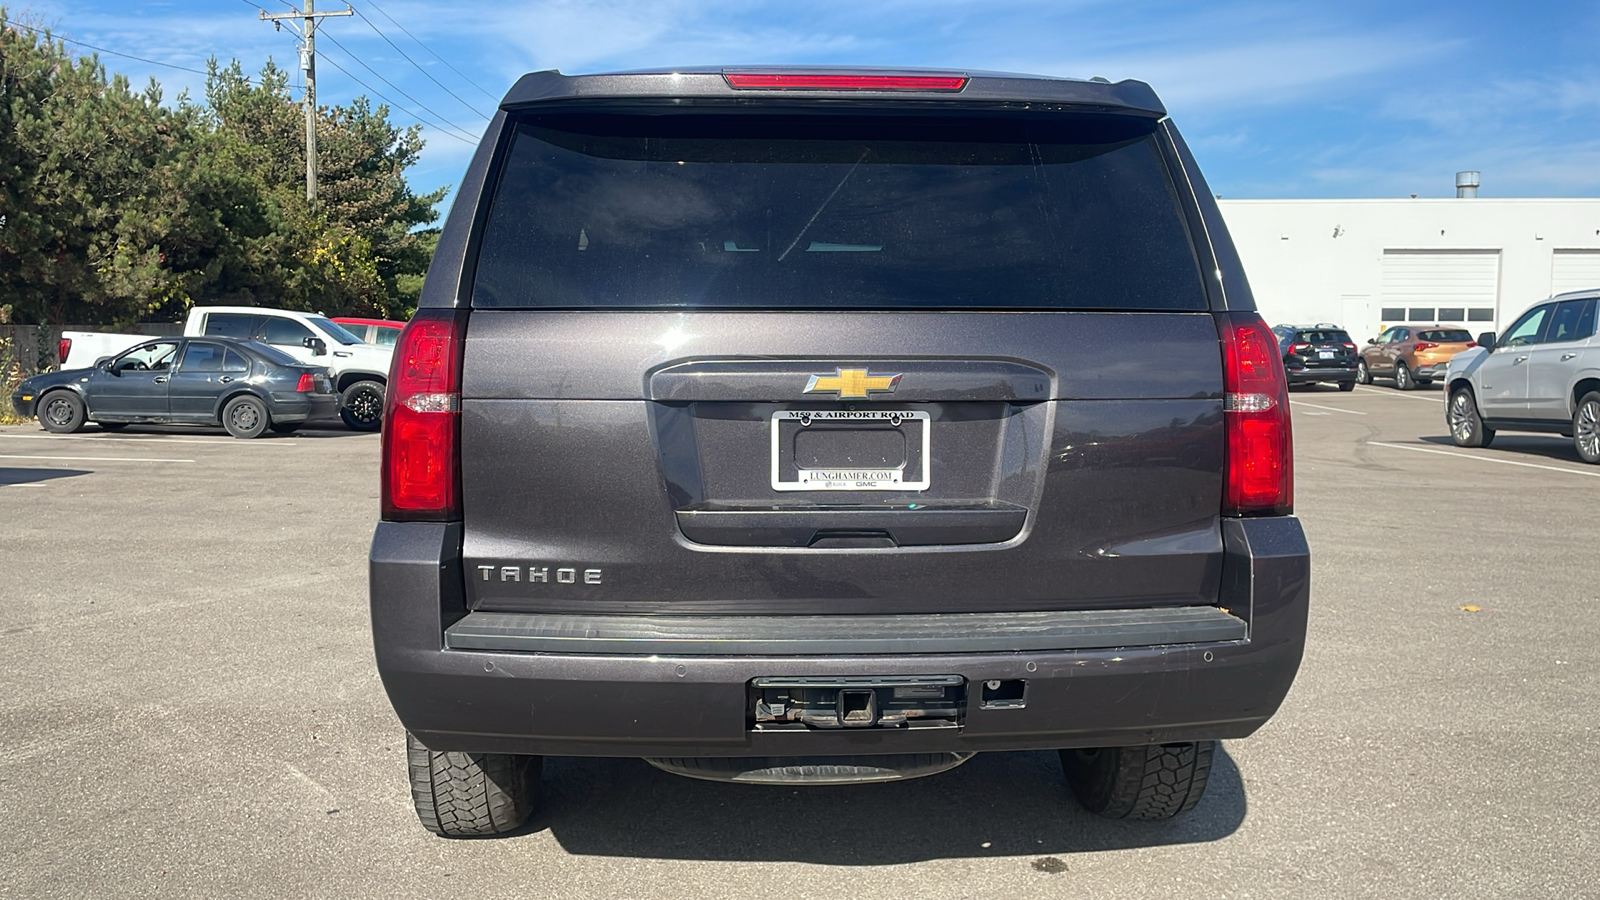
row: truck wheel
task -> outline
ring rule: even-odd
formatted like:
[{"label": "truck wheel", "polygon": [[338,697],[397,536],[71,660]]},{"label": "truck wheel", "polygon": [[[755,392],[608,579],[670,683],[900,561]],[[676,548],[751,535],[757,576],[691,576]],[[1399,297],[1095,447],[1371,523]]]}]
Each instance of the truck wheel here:
[{"label": "truck wheel", "polygon": [[232,399],[225,405],[222,416],[222,422],[229,434],[238,439],[251,439],[259,437],[269,426],[270,421],[265,405],[257,397],[242,395]]},{"label": "truck wheel", "polygon": [[84,427],[86,419],[85,407],[82,401],[76,394],[66,390],[59,390],[48,393],[39,400],[37,412],[40,423],[49,432],[63,434],[79,432]]},{"label": "truck wheel", "polygon": [[1580,457],[1585,463],[1600,464],[1600,392],[1590,392],[1581,399],[1574,413],[1572,426],[1574,445]]},{"label": "truck wheel", "polygon": [[1468,388],[1462,387],[1457,389],[1449,399],[1447,411],[1447,421],[1454,444],[1461,447],[1483,447],[1489,445],[1496,433],[1485,426],[1476,407],[1474,395]]},{"label": "truck wheel", "polygon": [[1365,360],[1359,360],[1356,369],[1356,380],[1359,384],[1366,385],[1370,385],[1372,381],[1371,375]]},{"label": "truck wheel", "polygon": [[1060,751],[1067,782],[1080,803],[1089,811],[1103,817],[1117,819],[1163,820],[1192,809],[1203,796],[1214,754],[1215,741],[1201,741],[1190,743],[1160,744],[1130,747],[1066,750]]},{"label": "truck wheel", "polygon": [[407,736],[408,775],[415,808],[422,825],[433,834],[449,837],[459,837],[503,834],[519,827],[527,820],[542,769],[542,757],[505,754],[431,751],[408,731]]},{"label": "truck wheel", "polygon": [[376,381],[362,380],[351,384],[342,392],[340,415],[347,426],[353,430],[364,431],[374,431],[380,429],[384,402],[384,386]]},{"label": "truck wheel", "polygon": [[1415,388],[1416,384],[1407,365],[1403,362],[1397,362],[1395,367],[1394,378],[1396,389],[1403,391],[1409,391]]}]

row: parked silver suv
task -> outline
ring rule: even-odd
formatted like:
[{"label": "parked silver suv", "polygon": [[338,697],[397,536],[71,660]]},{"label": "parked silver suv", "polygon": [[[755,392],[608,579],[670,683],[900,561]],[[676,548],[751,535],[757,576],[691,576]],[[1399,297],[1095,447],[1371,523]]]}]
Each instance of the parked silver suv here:
[{"label": "parked silver suv", "polygon": [[1446,376],[1449,393],[1446,416],[1455,445],[1466,447],[1488,446],[1497,430],[1559,433],[1573,438],[1577,452],[1586,463],[1600,463],[1600,340],[1595,337],[1600,290],[1593,289],[1559,295],[1536,305],[1519,317],[1501,337],[1489,332],[1478,338],[1479,346],[1454,356]]}]

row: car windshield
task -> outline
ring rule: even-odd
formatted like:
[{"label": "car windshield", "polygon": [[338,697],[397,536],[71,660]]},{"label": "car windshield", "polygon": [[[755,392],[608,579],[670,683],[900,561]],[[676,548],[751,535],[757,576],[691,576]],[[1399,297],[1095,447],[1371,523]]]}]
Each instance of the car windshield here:
[{"label": "car windshield", "polygon": [[248,348],[258,356],[278,365],[295,366],[304,365],[299,360],[273,346],[258,342],[248,342],[241,345]]},{"label": "car windshield", "polygon": [[1419,332],[1419,339],[1424,341],[1437,342],[1470,342],[1474,339],[1466,329],[1442,329],[1440,330],[1426,330]]},{"label": "car windshield", "polygon": [[319,316],[308,316],[308,320],[343,345],[361,344],[365,342],[338,324],[325,317]]},{"label": "car windshield", "polygon": [[1082,116],[1054,120],[672,114],[668,115],[545,115],[517,124],[485,228],[472,298],[476,308],[883,308],[1204,309],[1207,303],[1186,229],[1151,123]]},{"label": "car windshield", "polygon": [[1334,331],[1323,330],[1319,331],[1303,331],[1299,333],[1297,341],[1317,344],[1330,343],[1352,343],[1348,334],[1342,331]]}]

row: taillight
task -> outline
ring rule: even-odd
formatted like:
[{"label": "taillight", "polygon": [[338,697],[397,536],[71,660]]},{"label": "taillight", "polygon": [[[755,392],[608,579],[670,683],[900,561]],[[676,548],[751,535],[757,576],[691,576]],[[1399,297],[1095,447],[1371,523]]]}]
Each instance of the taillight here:
[{"label": "taillight", "polygon": [[313,392],[315,389],[315,376],[310,373],[303,373],[299,378],[296,389],[297,392]]},{"label": "taillight", "polygon": [[1416,351],[1421,351],[1435,348],[1439,346],[1439,344],[1430,342],[1419,342],[1412,348]]},{"label": "taillight", "polygon": [[459,438],[461,351],[465,336],[467,310],[420,309],[399,336],[392,360],[382,429],[382,517],[386,520],[445,521],[460,519]]},{"label": "taillight", "polygon": [[1311,351],[1311,345],[1307,344],[1296,344],[1291,346],[1289,352],[1296,355],[1305,353]]},{"label": "taillight", "polygon": [[1257,313],[1236,312],[1216,314],[1224,361],[1224,409],[1226,470],[1223,503],[1225,515],[1280,515],[1292,512],[1292,445],[1286,378],[1272,333]]},{"label": "taillight", "polygon": [[956,92],[962,90],[969,80],[966,75],[936,74],[875,74],[724,71],[724,78],[732,89],[863,91],[915,91]]},{"label": "taillight", "polygon": [[1346,342],[1341,345],[1347,350],[1353,352],[1356,350],[1356,345],[1351,342]]},{"label": "taillight", "polygon": [[1477,341],[1470,341],[1466,343],[1466,348],[1470,349],[1478,346]]},{"label": "taillight", "polygon": [[61,338],[58,342],[58,359],[60,364],[64,366],[68,358],[72,344],[72,340],[68,338]]}]

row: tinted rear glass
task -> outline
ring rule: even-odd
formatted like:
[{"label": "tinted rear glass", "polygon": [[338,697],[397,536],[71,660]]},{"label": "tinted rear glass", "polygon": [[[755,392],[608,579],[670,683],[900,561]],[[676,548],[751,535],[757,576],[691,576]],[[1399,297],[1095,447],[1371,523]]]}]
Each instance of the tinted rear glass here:
[{"label": "tinted rear glass", "polygon": [[542,116],[518,124],[498,182],[481,245],[472,304],[491,308],[988,308],[1205,309],[1206,303],[1195,261],[1167,172],[1147,123],[1079,119],[1049,124],[988,120],[671,115],[647,116]]},{"label": "tinted rear glass", "polygon": [[1442,329],[1440,330],[1423,330],[1418,333],[1419,339],[1424,341],[1441,342],[1469,342],[1474,339],[1466,329]]},{"label": "tinted rear glass", "polygon": [[1321,343],[1352,343],[1348,334],[1342,331],[1303,331],[1298,333],[1297,341],[1316,344]]}]

